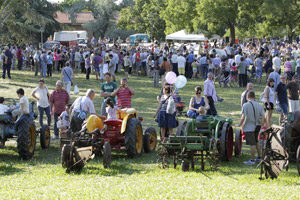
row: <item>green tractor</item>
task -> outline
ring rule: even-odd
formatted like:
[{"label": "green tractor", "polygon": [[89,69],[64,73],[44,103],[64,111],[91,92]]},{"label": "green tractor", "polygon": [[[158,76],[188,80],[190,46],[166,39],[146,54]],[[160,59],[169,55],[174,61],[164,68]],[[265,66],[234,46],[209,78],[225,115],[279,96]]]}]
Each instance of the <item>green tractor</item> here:
[{"label": "green tractor", "polygon": [[233,150],[234,150],[236,156],[240,155],[242,147],[242,137],[239,131],[236,132],[234,142],[234,137],[231,118],[225,118],[218,116],[206,116],[205,119],[194,119],[181,122],[177,129],[176,136],[170,136],[166,141],[162,142],[158,150],[158,160],[161,164],[162,169],[169,166],[168,158],[172,157],[173,159],[174,168],[176,168],[178,161],[181,162],[182,171],[188,171],[191,165],[192,170],[194,168],[196,160],[200,160],[201,164],[201,169],[204,170],[205,166],[205,161],[208,161],[212,169],[217,169],[219,160],[228,161],[232,160]]}]

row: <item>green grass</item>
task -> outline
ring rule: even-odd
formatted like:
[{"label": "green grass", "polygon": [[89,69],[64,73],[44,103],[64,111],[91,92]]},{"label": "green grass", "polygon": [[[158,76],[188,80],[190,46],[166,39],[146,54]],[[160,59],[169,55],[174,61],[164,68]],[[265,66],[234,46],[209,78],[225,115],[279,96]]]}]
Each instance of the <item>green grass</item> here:
[{"label": "green grass", "polygon": [[[34,157],[29,161],[22,161],[18,156],[15,141],[11,140],[4,149],[0,149],[0,199],[300,199],[300,180],[295,165],[291,164],[288,172],[283,171],[277,180],[258,180],[260,170],[252,166],[246,166],[242,163],[249,158],[249,148],[245,146],[241,157],[235,158],[229,162],[223,162],[218,172],[208,171],[201,171],[200,164],[196,165],[196,170],[183,173],[179,166],[175,169],[159,169],[156,160],[156,153],[146,154],[139,158],[128,159],[124,152],[114,152],[111,169],[103,169],[102,158],[96,158],[87,164],[83,170],[79,173],[66,174],[60,163],[60,149],[58,143],[51,144],[51,148],[43,151],[38,143]],[[145,78],[133,77],[129,80],[129,84],[138,92],[133,98],[133,105],[144,119],[143,124],[143,129],[152,126],[157,129],[157,125],[154,121],[153,116],[157,106],[156,97],[160,89],[154,89],[152,80]],[[23,72],[13,71],[12,80],[0,80],[0,96],[16,98],[16,88],[23,87],[27,95],[36,87],[38,78],[34,77],[32,72]],[[226,100],[216,105],[219,115],[233,118],[235,124],[239,122],[240,114],[240,95],[243,89],[233,88],[217,88],[218,94]],[[88,88],[94,88],[98,93],[94,101],[97,112],[100,112],[101,99],[99,95],[100,84],[94,80],[86,81],[83,75],[79,75],[78,84],[82,96]],[[187,104],[194,93],[193,88],[197,85],[203,85],[203,82],[195,81],[189,81],[187,86],[179,92]],[[45,80],[47,85],[52,92],[58,77],[55,73],[54,78]],[[264,85],[254,85],[258,95],[263,89]],[[276,112],[273,116],[273,122],[277,123],[278,115]],[[77,98],[72,94],[72,100]]]}]

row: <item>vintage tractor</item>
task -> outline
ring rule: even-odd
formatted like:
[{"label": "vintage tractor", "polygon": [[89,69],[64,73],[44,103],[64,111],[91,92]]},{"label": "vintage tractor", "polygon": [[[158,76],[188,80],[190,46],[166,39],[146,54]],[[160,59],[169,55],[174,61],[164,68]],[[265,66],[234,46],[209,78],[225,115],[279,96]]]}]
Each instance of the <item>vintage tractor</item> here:
[{"label": "vintage tractor", "polygon": [[[218,116],[215,117],[211,116],[206,116],[207,119],[194,119],[182,122],[177,129],[176,136],[170,136],[166,141],[161,143],[158,150],[158,160],[161,164],[162,169],[169,166],[168,158],[172,156],[175,169],[179,160],[181,163],[182,171],[188,171],[190,166],[194,170],[195,161],[200,158],[202,171],[205,167],[205,161],[208,160],[212,169],[217,169],[219,160],[230,161],[232,158],[234,142],[233,138],[232,119]],[[235,143],[237,143],[234,148],[240,148],[235,151],[241,153],[241,135],[237,135]]]},{"label": "vintage tractor", "polygon": [[[6,141],[10,138],[17,137],[17,144],[18,152],[21,158],[25,160],[32,158],[34,154],[36,143],[36,139],[39,134],[40,136],[40,144],[43,149],[50,147],[50,129],[46,124],[37,131],[34,121],[37,117],[37,115],[34,111],[34,101],[30,105],[30,114],[21,116],[16,122],[13,119],[11,110],[4,114],[5,115],[0,115],[0,148],[4,148]],[[14,100],[11,101],[15,102]]]},{"label": "vintage tractor", "polygon": [[[147,129],[143,135],[143,131],[141,121],[143,120],[141,117],[137,118],[137,112],[134,108],[122,109],[118,114],[118,120],[107,120],[103,122],[100,118],[95,115],[91,115],[85,122],[83,127],[80,133],[75,133],[73,137],[69,138],[63,138],[61,143],[65,144],[62,150],[62,160],[63,166],[68,168],[69,171],[79,170],[83,167],[85,163],[96,155],[103,153],[103,161],[104,167],[109,167],[111,159],[111,150],[114,149],[118,150],[125,149],[127,153],[128,157],[140,156],[143,151],[147,153],[154,151],[157,144],[157,135],[155,129],[151,127]],[[74,165],[77,163],[81,163],[79,167]]]}]

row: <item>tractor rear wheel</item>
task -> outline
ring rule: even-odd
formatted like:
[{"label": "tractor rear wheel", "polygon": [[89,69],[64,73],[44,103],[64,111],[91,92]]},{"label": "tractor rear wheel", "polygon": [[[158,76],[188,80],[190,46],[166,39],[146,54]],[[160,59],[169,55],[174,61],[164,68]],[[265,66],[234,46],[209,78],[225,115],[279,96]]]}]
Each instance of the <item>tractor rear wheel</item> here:
[{"label": "tractor rear wheel", "polygon": [[233,130],[231,126],[227,123],[224,123],[221,130],[220,145],[220,149],[221,159],[225,161],[229,161],[232,159],[233,149]]},{"label": "tractor rear wheel", "polygon": [[43,150],[44,149],[49,148],[50,144],[50,138],[51,138],[50,134],[50,130],[49,126],[45,125],[44,124],[40,130],[40,144]]},{"label": "tractor rear wheel", "polygon": [[64,168],[68,168],[72,166],[70,156],[71,150],[71,146],[66,144],[64,144],[62,148],[61,157],[62,167]]},{"label": "tractor rear wheel", "polygon": [[299,145],[297,150],[296,157],[296,162],[299,176],[300,174],[300,145]]},{"label": "tractor rear wheel", "polygon": [[242,137],[241,132],[240,130],[236,130],[235,133],[235,137],[234,148],[234,152],[236,157],[241,155],[242,147]]},{"label": "tractor rear wheel", "polygon": [[157,137],[156,130],[152,127],[148,127],[150,128],[147,128],[143,137],[143,141],[144,151],[146,153],[150,153],[154,151],[157,145]]},{"label": "tractor rear wheel", "polygon": [[190,166],[189,160],[185,159],[183,159],[181,165],[182,171],[184,172],[189,171],[189,164]]},{"label": "tractor rear wheel", "polygon": [[105,142],[104,146],[103,147],[103,164],[104,168],[106,168],[110,167],[111,161],[111,146],[109,142]]},{"label": "tractor rear wheel", "polygon": [[18,136],[17,140],[17,144],[18,152],[21,158],[25,160],[31,159],[33,157],[35,149],[36,143],[36,131],[34,123],[28,118],[30,117],[26,117],[17,125],[17,129],[16,131]]},{"label": "tractor rear wheel", "polygon": [[132,158],[136,156],[140,156],[142,154],[143,148],[143,132],[141,122],[136,118],[130,118],[127,122],[127,124],[125,134],[125,145],[127,153],[128,156]]},{"label": "tractor rear wheel", "polygon": [[185,121],[181,122],[177,128],[176,136],[184,136],[185,129],[187,122],[188,121]]}]

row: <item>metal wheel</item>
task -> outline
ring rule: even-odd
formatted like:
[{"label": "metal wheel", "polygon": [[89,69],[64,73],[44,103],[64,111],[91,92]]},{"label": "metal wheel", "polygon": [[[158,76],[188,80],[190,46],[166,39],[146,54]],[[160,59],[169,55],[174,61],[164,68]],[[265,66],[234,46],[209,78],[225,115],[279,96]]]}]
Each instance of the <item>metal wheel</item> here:
[{"label": "metal wheel", "polygon": [[153,152],[155,149],[157,145],[157,137],[156,130],[152,127],[148,127],[150,128],[147,128],[143,137],[143,141],[144,151],[147,153]]},{"label": "metal wheel", "polygon": [[234,153],[236,157],[240,155],[241,155],[242,147],[242,137],[241,132],[240,130],[236,130],[235,133],[234,149]]},{"label": "metal wheel", "polygon": [[222,159],[222,160],[226,161],[230,161],[232,159],[233,149],[233,130],[231,126],[227,123],[224,123],[222,127],[220,139],[220,151]]},{"label": "metal wheel", "polygon": [[159,163],[159,167],[164,169],[169,167],[169,162],[168,160],[169,154],[166,148],[167,147],[162,146],[164,145],[159,145],[157,151],[157,162]]},{"label": "metal wheel", "polygon": [[50,130],[49,126],[45,125],[43,125],[43,126],[40,130],[40,144],[43,150],[44,149],[49,148],[50,144],[50,140],[51,136],[50,134]]},{"label": "metal wheel", "polygon": [[218,169],[220,160],[220,153],[219,155],[220,149],[220,143],[219,139],[215,138],[212,138],[210,142],[208,155],[207,158],[209,164],[212,171],[216,171]]},{"label": "metal wheel", "polygon": [[111,146],[109,142],[105,142],[104,146],[103,147],[103,164],[104,168],[106,168],[110,167],[111,161]]},{"label": "metal wheel", "polygon": [[297,150],[296,157],[296,162],[299,176],[300,174],[300,145],[299,145]]}]

